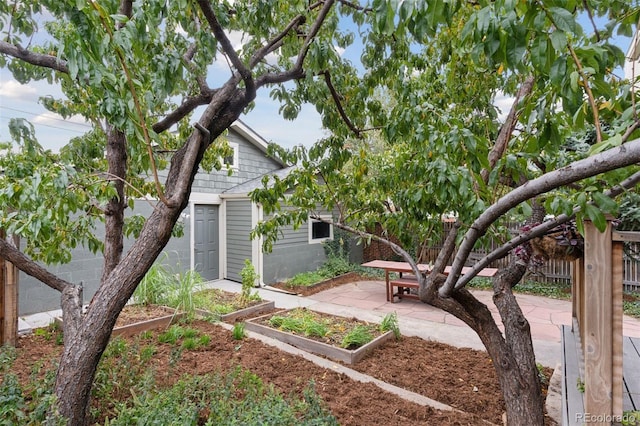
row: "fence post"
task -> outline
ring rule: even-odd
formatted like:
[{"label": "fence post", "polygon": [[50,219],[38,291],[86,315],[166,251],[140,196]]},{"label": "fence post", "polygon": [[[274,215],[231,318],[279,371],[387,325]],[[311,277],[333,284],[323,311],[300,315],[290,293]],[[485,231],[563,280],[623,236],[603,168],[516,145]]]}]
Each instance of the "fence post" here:
[{"label": "fence post", "polygon": [[[621,305],[621,281],[617,282],[620,276],[620,268],[614,268],[614,262],[622,262],[613,254],[612,235],[612,225],[609,220],[605,232],[599,232],[591,222],[585,221],[584,226],[585,247],[584,274],[585,281],[584,296],[585,296],[583,322],[580,326],[583,338],[585,375],[584,392],[585,412],[607,419],[614,415],[622,415],[621,409],[622,391],[621,383],[622,365],[622,356],[618,338],[621,340],[621,324],[622,314],[613,312]],[[608,425],[608,420],[593,424]],[[613,336],[620,332],[620,337]]]},{"label": "fence post", "polygon": [[[5,259],[0,258],[0,343],[3,345],[7,344],[16,347],[18,331],[18,279],[19,273],[16,267]],[[0,238],[7,238],[4,230],[0,230]],[[16,238],[13,243],[17,244]]]}]

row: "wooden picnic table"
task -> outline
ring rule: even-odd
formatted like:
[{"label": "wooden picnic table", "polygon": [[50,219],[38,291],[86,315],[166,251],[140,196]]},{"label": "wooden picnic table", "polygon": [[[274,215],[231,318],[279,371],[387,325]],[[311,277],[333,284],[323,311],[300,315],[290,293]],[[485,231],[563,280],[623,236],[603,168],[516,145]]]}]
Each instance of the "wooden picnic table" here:
[{"label": "wooden picnic table", "polygon": [[[410,287],[416,287],[417,284],[410,284],[407,278],[402,279],[402,274],[407,273],[413,273],[413,270],[408,262],[391,261],[381,260],[373,260],[362,264],[361,266],[384,270],[385,272],[386,293],[387,301],[393,302],[394,298],[392,281],[388,275],[392,272],[398,273],[400,276],[400,280],[396,280],[399,288],[398,297],[403,298],[403,290],[402,283]],[[496,268],[484,268],[476,275],[483,277],[492,277],[497,273],[498,269]],[[425,264],[418,264],[418,268],[422,273],[431,271],[432,266]],[[451,266],[447,266],[444,271],[445,276],[449,274],[451,270]],[[471,270],[471,267],[465,267],[461,270],[463,274]]]}]

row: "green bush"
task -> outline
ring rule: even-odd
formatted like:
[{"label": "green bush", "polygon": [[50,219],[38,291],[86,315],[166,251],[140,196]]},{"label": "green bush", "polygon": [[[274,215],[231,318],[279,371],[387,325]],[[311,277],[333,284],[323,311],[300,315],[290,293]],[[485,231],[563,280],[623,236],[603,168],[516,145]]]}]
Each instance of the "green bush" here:
[{"label": "green bush", "polygon": [[225,376],[217,375],[196,376],[184,379],[168,389],[162,390],[148,389],[132,402],[118,404],[115,417],[107,421],[105,425],[114,426],[136,424],[188,425],[206,424],[205,425],[338,425],[337,421],[325,407],[315,392],[312,383],[307,387],[301,400],[290,398],[286,399],[271,387],[266,387],[258,377],[249,372],[237,369]]}]

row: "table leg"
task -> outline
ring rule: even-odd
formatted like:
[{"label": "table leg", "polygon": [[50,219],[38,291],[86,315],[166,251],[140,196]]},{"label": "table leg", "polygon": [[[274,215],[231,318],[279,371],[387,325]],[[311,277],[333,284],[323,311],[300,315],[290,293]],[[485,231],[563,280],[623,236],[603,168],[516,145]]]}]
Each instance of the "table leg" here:
[{"label": "table leg", "polygon": [[388,270],[385,270],[385,275],[386,295],[386,300],[389,301],[393,302],[393,296],[390,291],[390,287],[389,272]]}]

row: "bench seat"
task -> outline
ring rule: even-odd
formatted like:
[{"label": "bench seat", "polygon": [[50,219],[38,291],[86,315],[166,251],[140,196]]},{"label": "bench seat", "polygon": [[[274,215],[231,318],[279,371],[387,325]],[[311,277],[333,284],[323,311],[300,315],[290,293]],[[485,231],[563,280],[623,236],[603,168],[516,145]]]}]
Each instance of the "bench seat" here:
[{"label": "bench seat", "polygon": [[[406,298],[419,300],[419,296],[415,294],[410,293],[410,289],[419,289],[419,284],[417,278],[414,276],[405,277],[393,279],[389,281],[389,291],[391,296],[391,300],[392,304],[395,300],[396,295],[399,299]],[[393,291],[397,287],[397,292]]]}]

